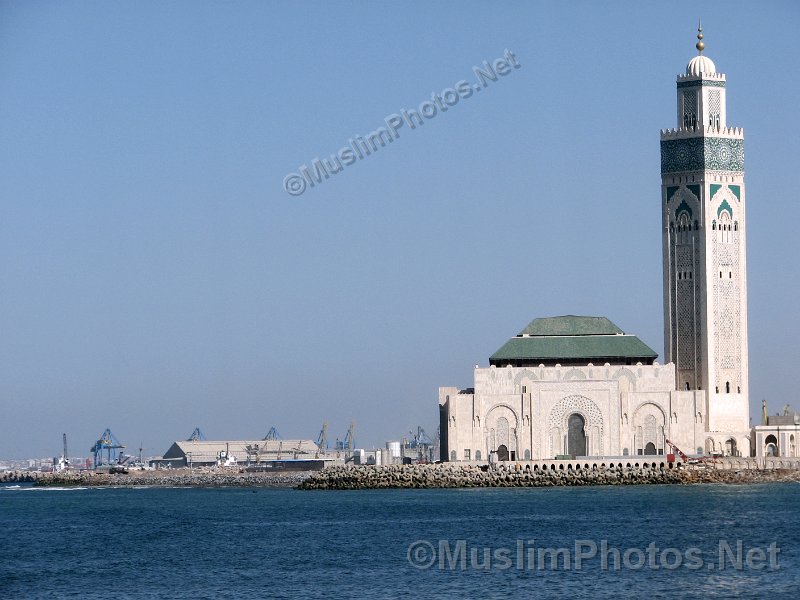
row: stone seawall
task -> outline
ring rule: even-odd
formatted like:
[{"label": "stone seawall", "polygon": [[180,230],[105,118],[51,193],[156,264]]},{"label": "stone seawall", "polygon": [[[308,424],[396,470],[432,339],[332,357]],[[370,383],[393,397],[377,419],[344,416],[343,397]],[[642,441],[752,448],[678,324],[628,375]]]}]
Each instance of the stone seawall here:
[{"label": "stone seawall", "polygon": [[0,473],[0,483],[33,483],[38,486],[123,487],[153,486],[176,487],[293,487],[306,490],[335,490],[413,488],[522,487],[710,483],[758,483],[800,481],[800,468],[734,468],[725,462],[712,466],[682,466],[673,468],[656,463],[645,463],[641,466],[614,465],[585,468],[543,468],[531,469],[529,465],[503,464],[490,467],[484,465],[460,464],[369,466],[332,466],[316,472],[305,471],[276,473],[242,472],[228,469],[218,470],[179,469],[152,471],[132,471],[127,474],[85,472],[75,473],[51,473],[16,471]]},{"label": "stone seawall", "polygon": [[679,468],[619,467],[600,469],[541,469],[533,470],[514,465],[499,465],[495,467],[484,467],[473,465],[440,464],[436,465],[351,466],[335,466],[313,473],[298,488],[306,490],[335,490],[413,488],[519,487],[582,486],[605,485],[675,484],[710,483],[760,483],[782,481],[800,481],[800,470],[790,469],[757,470],[749,469],[735,471],[727,469],[684,467]]},{"label": "stone seawall", "polygon": [[15,471],[0,474],[0,483],[24,483],[31,482],[38,486],[59,486],[98,487],[117,486],[128,487],[151,486],[174,487],[258,487],[297,486],[309,476],[310,472],[304,471],[276,473],[243,472],[228,470],[205,471],[182,469],[152,471],[132,471],[127,474],[98,473],[89,471],[76,473],[50,473]]}]

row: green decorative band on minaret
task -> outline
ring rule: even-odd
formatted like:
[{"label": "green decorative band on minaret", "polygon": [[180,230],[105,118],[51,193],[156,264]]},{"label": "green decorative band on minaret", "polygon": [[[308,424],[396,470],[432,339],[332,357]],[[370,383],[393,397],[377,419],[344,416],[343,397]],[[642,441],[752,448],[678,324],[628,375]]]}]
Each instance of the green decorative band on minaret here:
[{"label": "green decorative band on minaret", "polygon": [[725,87],[726,82],[723,80],[691,80],[689,81],[681,81],[677,82],[677,88],[679,89],[683,88],[704,86],[715,87]]},{"label": "green decorative band on minaret", "polygon": [[661,140],[661,174],[689,171],[699,171],[704,170],[744,172],[744,144],[742,139],[710,137],[695,137],[691,138]]}]

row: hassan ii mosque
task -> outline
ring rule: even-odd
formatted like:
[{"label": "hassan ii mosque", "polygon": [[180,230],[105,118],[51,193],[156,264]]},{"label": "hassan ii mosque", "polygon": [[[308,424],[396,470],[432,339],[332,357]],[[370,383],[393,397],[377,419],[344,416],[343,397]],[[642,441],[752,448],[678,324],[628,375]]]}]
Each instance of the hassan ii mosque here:
[{"label": "hassan ii mosque", "polygon": [[726,78],[703,52],[702,32],[699,28],[697,52],[677,79],[677,128],[661,131],[661,189],[665,364],[656,363],[657,353],[635,336],[626,333],[605,317],[567,316],[535,319],[490,356],[488,368],[475,367],[473,388],[440,387],[439,391],[441,458],[448,461],[535,460],[567,455],[586,457],[667,454],[667,439],[689,454],[717,454],[733,456],[799,456],[800,422],[797,416],[763,417],[761,426],[751,428],[749,419],[746,248],[747,229],[743,129],[728,125],[726,109]]}]

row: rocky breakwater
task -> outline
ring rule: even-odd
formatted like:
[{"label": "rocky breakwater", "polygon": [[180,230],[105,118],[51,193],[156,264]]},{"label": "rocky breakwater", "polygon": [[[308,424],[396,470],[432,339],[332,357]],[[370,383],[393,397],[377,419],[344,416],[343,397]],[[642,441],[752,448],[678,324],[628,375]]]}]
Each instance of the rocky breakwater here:
[{"label": "rocky breakwater", "polygon": [[173,469],[154,471],[132,471],[128,473],[86,472],[46,473],[36,472],[16,472],[1,474],[0,482],[33,482],[36,486],[81,487],[98,487],[117,486],[128,487],[151,486],[174,487],[263,487],[296,486],[309,476],[309,471],[286,472],[280,473],[245,472],[228,469],[206,470]]},{"label": "rocky breakwater", "polygon": [[5,483],[27,483],[36,482],[43,473],[36,471],[23,471],[16,470],[12,471],[8,471],[0,472],[0,484]]},{"label": "rocky breakwater", "polygon": [[491,466],[445,464],[432,465],[348,466],[333,466],[314,473],[298,487],[307,490],[321,489],[336,490],[400,488],[454,488],[477,487],[537,487],[605,485],[666,484],[685,483],[684,471],[677,469],[646,468],[556,469],[533,469],[514,464]]},{"label": "rocky breakwater", "polygon": [[298,488],[306,490],[339,490],[407,488],[524,487],[663,484],[698,484],[702,483],[737,484],[800,482],[800,469],[759,469],[753,468],[733,470],[702,466],[662,467],[637,467],[559,468],[551,469],[552,463],[535,469],[529,465],[503,464],[492,466],[462,465],[445,463],[434,465],[351,466],[332,466],[311,474]]}]

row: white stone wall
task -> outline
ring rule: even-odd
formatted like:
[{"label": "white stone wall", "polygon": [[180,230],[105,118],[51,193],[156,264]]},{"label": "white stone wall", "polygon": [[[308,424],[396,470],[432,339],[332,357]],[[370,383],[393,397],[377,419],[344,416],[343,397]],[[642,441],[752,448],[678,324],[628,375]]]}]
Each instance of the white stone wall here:
[{"label": "white stone wall", "polygon": [[459,394],[456,388],[440,388],[440,403],[447,404],[448,458],[455,449],[457,461],[468,460],[465,450],[469,450],[469,460],[488,460],[489,453],[502,444],[515,454],[515,460],[548,459],[566,452],[567,418],[576,412],[584,418],[589,456],[622,456],[625,451],[634,456],[651,442],[658,453],[670,453],[663,439],[669,438],[690,455],[703,445],[708,419],[705,391],[675,392],[674,365],[657,365],[560,367],[492,367],[475,369],[474,394]]}]

